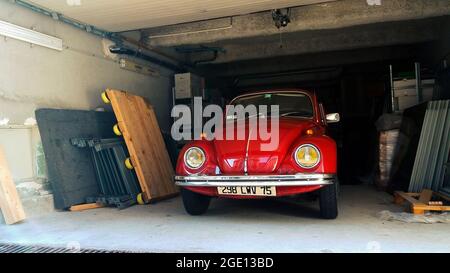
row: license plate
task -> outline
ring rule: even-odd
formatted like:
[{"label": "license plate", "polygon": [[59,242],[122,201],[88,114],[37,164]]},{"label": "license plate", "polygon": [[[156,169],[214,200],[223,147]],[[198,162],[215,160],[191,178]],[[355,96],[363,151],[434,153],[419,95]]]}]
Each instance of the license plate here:
[{"label": "license plate", "polygon": [[217,187],[219,195],[238,195],[259,196],[276,196],[276,187],[272,186],[228,186],[224,187]]}]

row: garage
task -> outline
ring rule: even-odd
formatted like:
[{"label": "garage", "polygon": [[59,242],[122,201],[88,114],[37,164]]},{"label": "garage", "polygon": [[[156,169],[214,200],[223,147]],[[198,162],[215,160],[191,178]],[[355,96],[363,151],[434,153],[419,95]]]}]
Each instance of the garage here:
[{"label": "garage", "polygon": [[[16,0],[0,2],[0,209],[0,252],[223,252],[227,253],[314,252],[449,252],[450,148],[450,2],[446,0],[348,0],[216,1],[70,0],[64,1]],[[209,139],[205,127],[213,116],[205,114],[206,109],[226,109],[230,105],[279,105],[279,116],[255,113],[256,120],[278,121],[279,129],[278,147],[267,152],[251,144],[249,124],[243,139]],[[239,117],[220,110],[223,120],[239,123]],[[212,135],[217,134],[219,123],[215,123]],[[411,234],[418,234],[411,244]]]}]

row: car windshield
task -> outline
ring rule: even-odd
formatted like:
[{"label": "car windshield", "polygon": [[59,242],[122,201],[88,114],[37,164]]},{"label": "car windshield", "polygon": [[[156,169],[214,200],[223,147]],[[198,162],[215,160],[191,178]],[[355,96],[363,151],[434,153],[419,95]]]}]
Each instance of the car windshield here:
[{"label": "car windshield", "polygon": [[298,93],[282,93],[278,92],[276,93],[267,93],[245,96],[238,98],[233,101],[232,105],[242,105],[245,107],[249,105],[255,105],[259,109],[259,105],[267,105],[269,110],[271,105],[279,105],[279,112],[280,116],[295,116],[309,118],[313,118],[313,108],[311,100],[306,94]]}]

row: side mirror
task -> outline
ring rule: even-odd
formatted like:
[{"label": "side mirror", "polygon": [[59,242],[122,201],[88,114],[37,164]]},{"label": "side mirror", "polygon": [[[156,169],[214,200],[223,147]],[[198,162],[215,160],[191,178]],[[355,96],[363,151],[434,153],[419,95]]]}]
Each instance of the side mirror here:
[{"label": "side mirror", "polygon": [[340,121],[340,117],[339,113],[331,113],[326,115],[326,119],[327,123],[336,123]]}]

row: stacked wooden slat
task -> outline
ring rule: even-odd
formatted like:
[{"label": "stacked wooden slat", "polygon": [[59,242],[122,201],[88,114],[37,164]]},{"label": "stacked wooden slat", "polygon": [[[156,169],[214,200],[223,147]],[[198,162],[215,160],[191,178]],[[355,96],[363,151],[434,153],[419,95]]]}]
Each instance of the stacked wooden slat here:
[{"label": "stacked wooden slat", "polygon": [[376,180],[376,184],[378,188],[382,189],[386,189],[390,180],[393,161],[396,151],[399,136],[399,132],[398,128],[393,130],[381,131],[379,137],[379,174]]}]

